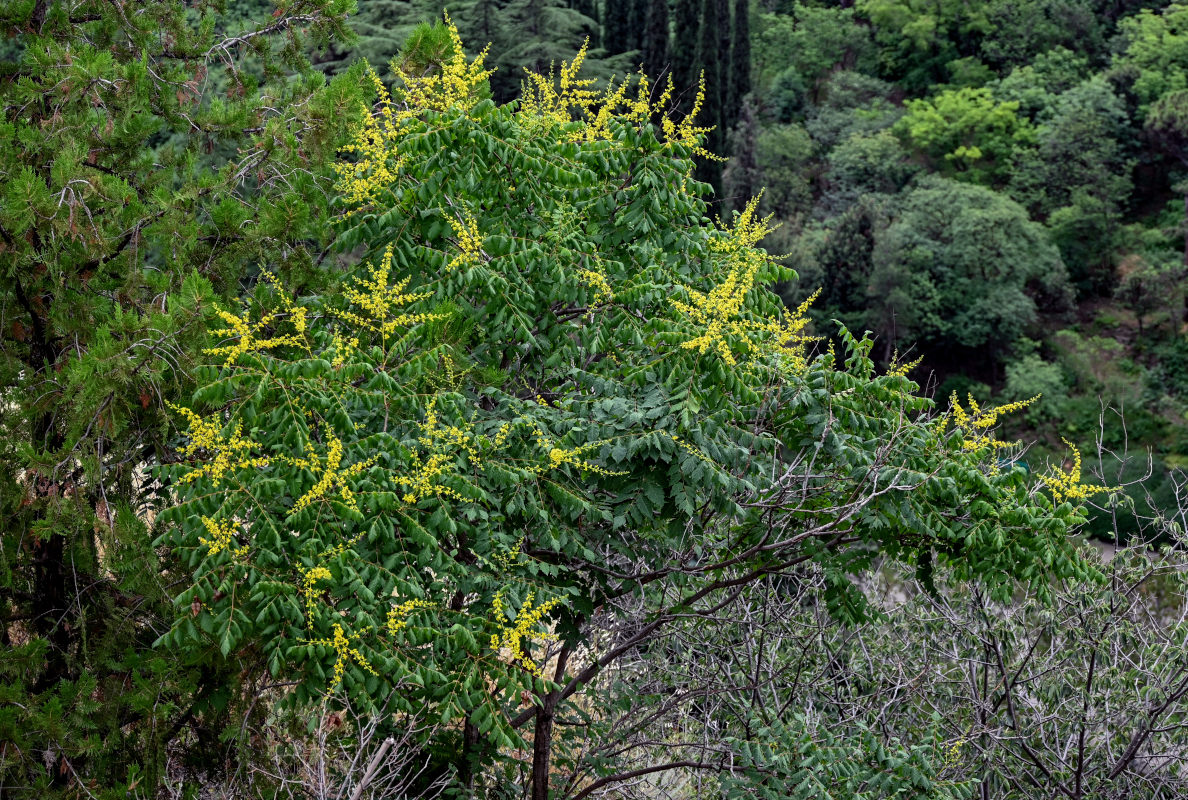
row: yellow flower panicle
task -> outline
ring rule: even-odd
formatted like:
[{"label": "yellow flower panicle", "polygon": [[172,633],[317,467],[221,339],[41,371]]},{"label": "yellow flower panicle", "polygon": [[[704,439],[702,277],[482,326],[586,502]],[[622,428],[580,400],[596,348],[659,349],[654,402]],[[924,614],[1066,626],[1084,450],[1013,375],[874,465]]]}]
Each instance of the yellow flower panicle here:
[{"label": "yellow flower panicle", "polygon": [[[250,323],[248,313],[238,316],[215,305],[216,314],[228,327],[210,331],[215,336],[237,339],[233,344],[212,348],[203,348],[203,354],[225,358],[224,366],[234,365],[239,357],[247,353],[285,346],[309,347],[304,336],[307,326],[307,309],[294,303],[274,274],[265,270],[261,275],[275,288],[282,309],[266,312],[257,323]],[[283,314],[297,332],[291,334],[275,335],[261,338],[261,334],[270,326],[279,321]]]},{"label": "yellow flower panicle", "polygon": [[538,474],[547,469],[557,469],[566,465],[572,466],[581,470],[608,477],[626,475],[627,471],[613,471],[585,460],[582,455],[592,450],[597,449],[610,442],[610,440],[601,440],[570,448],[561,447],[545,434],[543,429],[534,425],[532,429],[538,448],[545,453],[547,460],[545,464],[537,466],[535,470]]},{"label": "yellow flower panicle", "polygon": [[[396,313],[396,309],[430,297],[430,292],[406,293],[408,278],[389,285],[393,256],[393,247],[389,244],[379,263],[369,265],[369,276],[365,278],[356,278],[353,285],[346,288],[343,293],[351,305],[357,307],[360,311],[346,311],[333,308],[330,313],[360,328],[377,333],[386,338],[400,328],[413,326],[430,320],[443,319],[445,315],[428,313]],[[339,344],[343,347],[342,355],[335,359],[346,357],[351,350],[358,347],[358,339],[353,339],[348,343],[336,342],[336,351]]]},{"label": "yellow flower panicle", "polygon": [[246,545],[242,547],[231,547],[237,542],[236,535],[240,526],[230,520],[222,523],[202,515],[201,521],[211,538],[199,537],[199,544],[208,548],[208,555],[213,556],[225,550],[230,551],[234,557],[238,558],[246,553],[248,549]]},{"label": "yellow flower panicle", "polygon": [[992,430],[997,424],[1001,416],[1027,408],[1039,399],[1040,394],[1023,401],[1018,401],[987,409],[982,409],[972,395],[967,395],[969,410],[965,409],[958,399],[955,391],[950,398],[950,412],[945,422],[952,421],[955,426],[963,432],[963,449],[969,451],[977,450],[987,447],[998,449],[1016,446],[1019,442],[1008,442],[995,439],[992,434]]},{"label": "yellow flower panicle", "polygon": [[437,397],[432,397],[426,407],[426,417],[421,426],[421,434],[417,441],[422,449],[412,454],[412,468],[397,480],[407,489],[402,499],[407,505],[414,505],[422,498],[431,496],[446,497],[462,502],[466,499],[455,490],[439,481],[442,476],[450,473],[460,453],[465,453],[474,467],[481,466],[481,458],[476,439],[469,425],[465,427],[440,425],[436,407]]},{"label": "yellow flower panicle", "polygon": [[815,293],[784,319],[750,318],[745,312],[746,296],[755,287],[760,271],[771,258],[755,245],[771,231],[770,216],[760,219],[755,216],[760,197],[756,197],[749,202],[732,227],[723,229],[726,234],[711,241],[711,250],[726,266],[725,279],[707,293],[686,287],[689,302],[673,300],[672,304],[701,333],[681,343],[681,347],[703,354],[711,351],[732,367],[737,361],[731,343],[736,343],[749,355],[769,355],[797,371],[804,370],[806,345],[816,339],[802,333],[808,324],[807,309],[820,293]]},{"label": "yellow flower panicle", "polygon": [[357,502],[348,484],[350,479],[372,466],[375,462],[375,456],[342,469],[341,464],[344,453],[344,446],[340,439],[330,434],[326,454],[322,456],[313,455],[299,459],[289,459],[289,463],[297,467],[322,473],[313,487],[295,502],[292,513],[297,513],[307,508],[318,499],[336,489],[342,502],[351,509],[358,510]]},{"label": "yellow flower panicle", "polygon": [[703,136],[713,128],[694,125],[705,99],[705,83],[702,75],[691,112],[677,121],[667,111],[675,88],[671,74],[659,96],[653,100],[651,83],[642,70],[630,81],[610,82],[604,91],[594,90],[595,80],[577,77],[587,55],[588,39],[572,61],[563,63],[559,73],[540,74],[529,71],[520,102],[520,117],[537,129],[556,132],[562,140],[574,142],[615,141],[616,133],[612,123],[617,120],[642,127],[655,118],[660,118],[660,140],[669,146],[676,145],[688,148],[698,157],[725,161],[702,146]]},{"label": "yellow flower panicle", "polygon": [[897,349],[893,354],[886,373],[889,376],[904,377],[922,363],[923,356],[908,362],[902,362]]},{"label": "yellow flower panicle", "polygon": [[966,742],[966,738],[960,738],[943,750],[942,761],[941,765],[943,769],[950,769],[959,765],[962,759],[962,748]]},{"label": "yellow flower panicle", "polygon": [[381,193],[397,181],[402,163],[400,142],[412,122],[427,112],[443,112],[453,109],[470,110],[478,98],[480,89],[492,72],[483,67],[489,48],[484,50],[472,61],[468,61],[456,27],[446,13],[444,18],[451,42],[451,56],[437,70],[415,75],[395,60],[390,64],[399,82],[398,97],[394,100],[376,73],[369,67],[366,74],[379,95],[376,110],[366,116],[353,133],[351,142],[341,149],[343,153],[355,155],[354,163],[340,163],[335,166],[340,176],[336,187],[347,202],[358,210],[375,202]]},{"label": "yellow flower panicle", "polygon": [[526,536],[521,536],[511,549],[503,553],[497,553],[492,556],[492,561],[496,569],[501,572],[510,572],[518,563]]},{"label": "yellow flower panicle", "polygon": [[539,666],[534,663],[528,650],[534,642],[556,641],[557,635],[537,630],[544,617],[562,603],[559,599],[551,599],[534,608],[535,593],[530,591],[525,598],[517,614],[513,625],[506,625],[506,611],[502,588],[496,595],[492,604],[492,614],[500,628],[499,632],[491,636],[490,643],[491,649],[498,652],[506,650],[510,661],[521,664],[524,669],[534,675],[540,677],[541,673]]},{"label": "yellow flower panicle", "polygon": [[1048,474],[1040,474],[1039,479],[1048,489],[1058,503],[1077,503],[1089,500],[1096,495],[1118,492],[1122,488],[1091,485],[1081,483],[1082,459],[1078,448],[1066,439],[1061,440],[1073,451],[1073,464],[1068,473],[1056,470]]},{"label": "yellow flower panicle", "polygon": [[460,501],[465,500],[457,491],[440,483],[437,479],[447,472],[447,468],[452,464],[453,459],[450,455],[442,453],[433,453],[423,460],[420,454],[413,454],[413,469],[399,480],[407,489],[402,498],[403,502],[409,505],[414,505],[421,499],[428,496],[447,497]]},{"label": "yellow flower panicle", "polygon": [[431,609],[436,607],[433,603],[425,600],[412,599],[392,607],[387,614],[386,627],[389,633],[393,635],[407,626],[407,616],[420,609]]},{"label": "yellow flower panicle", "polygon": [[321,566],[317,566],[303,571],[301,585],[306,607],[307,625],[312,625],[315,609],[316,585],[318,581],[331,579],[332,575],[328,568]]},{"label": "yellow flower panicle", "polygon": [[305,643],[312,646],[327,646],[334,649],[336,656],[331,683],[328,688],[333,691],[342,684],[348,662],[353,661],[360,667],[371,675],[379,675],[358,649],[351,647],[350,641],[358,635],[347,636],[341,624],[335,623],[333,627],[333,638],[326,639],[306,640]]},{"label": "yellow flower panicle", "polygon": [[204,418],[188,408],[177,406],[167,402],[167,406],[186,420],[188,428],[185,434],[188,441],[179,448],[182,456],[189,460],[198,460],[205,455],[206,459],[180,479],[183,484],[204,477],[210,478],[217,486],[226,475],[241,469],[267,467],[269,459],[250,455],[259,445],[243,437],[241,424],[237,424],[230,434],[223,434],[223,426],[217,418]]},{"label": "yellow flower panicle", "polygon": [[359,347],[359,342],[358,338],[345,339],[335,332],[332,339],[332,347],[334,354],[331,364],[336,369],[342,366]]},{"label": "yellow flower panicle", "polygon": [[580,269],[577,273],[579,280],[593,291],[593,304],[603,304],[611,301],[614,295],[610,284],[605,273],[599,270],[587,269]]},{"label": "yellow flower panicle", "polygon": [[455,234],[455,242],[459,250],[458,254],[451,259],[447,266],[447,270],[451,271],[477,265],[482,261],[483,255],[482,248],[483,238],[478,228],[476,220],[470,212],[468,210],[461,212],[459,218],[450,217],[449,222]]}]

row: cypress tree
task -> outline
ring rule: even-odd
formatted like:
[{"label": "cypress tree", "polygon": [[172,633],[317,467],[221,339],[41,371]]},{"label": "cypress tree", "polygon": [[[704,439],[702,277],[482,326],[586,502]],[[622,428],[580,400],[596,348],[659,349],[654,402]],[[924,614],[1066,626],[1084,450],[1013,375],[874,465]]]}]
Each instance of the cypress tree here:
[{"label": "cypress tree", "polygon": [[633,34],[631,30],[634,4],[634,0],[605,0],[603,19],[603,37],[602,44],[609,54],[623,53],[635,49],[632,45]]},{"label": "cypress tree", "polygon": [[654,80],[658,80],[671,71],[669,51],[669,15],[668,0],[650,0],[647,5],[645,26],[642,44],[642,60],[645,71]]},{"label": "cypress tree", "polygon": [[594,32],[591,36],[591,40],[590,44],[592,48],[600,47],[601,38],[600,33],[600,26],[597,6],[594,0],[571,0],[569,7],[590,20],[594,25]]},{"label": "cypress tree", "polygon": [[652,0],[632,0],[628,32],[628,40],[631,50],[642,50],[648,12]]},{"label": "cypress tree", "polygon": [[750,199],[756,195],[762,187],[762,176],[758,166],[757,150],[758,126],[752,101],[748,99],[742,103],[737,124],[729,135],[731,159],[723,170],[724,202],[731,210],[742,210]]},{"label": "cypress tree", "polygon": [[698,57],[698,44],[701,21],[701,10],[702,0],[675,0],[674,27],[675,37],[671,51],[671,58],[674,82],[676,89],[676,107],[683,112],[687,112],[691,106],[696,89],[700,67]]},{"label": "cypress tree", "polygon": [[718,50],[719,68],[718,78],[720,85],[719,93],[720,97],[719,116],[716,124],[722,127],[721,142],[725,145],[730,127],[734,121],[731,85],[731,0],[714,0]]},{"label": "cypress tree", "polygon": [[749,0],[734,0],[732,28],[730,102],[728,110],[728,119],[731,125],[738,121],[743,99],[750,91],[750,63]]},{"label": "cypress tree", "polygon": [[[721,29],[725,24],[720,15],[722,0],[704,0],[697,53],[697,57],[705,76],[705,99],[697,121],[701,124],[714,127],[707,135],[706,148],[715,154],[723,154],[726,132],[723,123],[723,97],[724,93],[723,68],[724,59],[721,49]],[[707,160],[698,164],[697,179],[712,185],[716,194],[721,196],[721,162]]]}]

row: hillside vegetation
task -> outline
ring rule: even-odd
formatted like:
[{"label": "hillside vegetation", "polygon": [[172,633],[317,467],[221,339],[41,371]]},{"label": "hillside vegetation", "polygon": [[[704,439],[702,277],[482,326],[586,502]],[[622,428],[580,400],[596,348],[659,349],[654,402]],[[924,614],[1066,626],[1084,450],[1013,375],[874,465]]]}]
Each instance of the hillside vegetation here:
[{"label": "hillside vegetation", "polygon": [[911,798],[1176,797],[1188,792],[1184,492],[1188,219],[1188,6],[910,2],[768,6],[718,0],[474,0],[446,10],[415,2],[15,0],[0,7],[0,714],[0,796],[62,798]]}]

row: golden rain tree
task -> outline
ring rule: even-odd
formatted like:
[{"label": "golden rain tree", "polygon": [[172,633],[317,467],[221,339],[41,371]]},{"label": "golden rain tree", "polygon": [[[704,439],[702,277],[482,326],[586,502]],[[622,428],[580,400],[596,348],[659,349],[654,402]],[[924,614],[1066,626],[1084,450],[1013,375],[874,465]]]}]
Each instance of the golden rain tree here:
[{"label": "golden rain tree", "polygon": [[[847,576],[883,555],[912,563],[926,576],[935,558],[1003,595],[1022,581],[1092,573],[1065,541],[1079,511],[1039,494],[1019,470],[1005,469],[978,416],[934,416],[903,369],[875,375],[867,341],[843,333],[848,353],[815,352],[802,307],[789,313],[766,285],[794,277],[758,245],[769,227],[751,204],[729,221],[707,220],[705,188],[690,177],[705,129],[665,113],[671,91],[639,75],[598,90],[579,74],[584,51],[553,75],[528,75],[522,100],[501,107],[486,99],[484,56],[469,60],[448,24],[419,29],[398,61],[391,94],[372,72],[376,101],[341,162],[342,246],[368,251],[357,275],[337,293],[297,298],[271,278],[239,309],[222,309],[224,328],[201,387],[178,416],[183,437],[179,463],[160,472],[178,493],[162,536],[193,572],[164,645],[257,653],[261,666],[296,683],[287,701],[298,706],[330,692],[353,707],[435,722],[425,733],[425,757],[461,796],[582,795],[622,778],[613,762],[583,762],[583,742],[610,735],[597,717],[599,678],[618,658],[661,641],[669,623],[722,609],[745,588],[809,563],[826,575],[827,603],[841,618],[861,618],[865,603]],[[808,763],[832,764],[834,796],[857,797],[890,779],[937,797],[962,795],[965,784],[941,781],[926,752],[891,763],[872,736],[848,748],[818,742],[791,724],[716,733],[730,757],[673,766],[716,769],[728,780],[796,797]],[[608,608],[625,597],[638,600],[638,617],[605,636]]]}]

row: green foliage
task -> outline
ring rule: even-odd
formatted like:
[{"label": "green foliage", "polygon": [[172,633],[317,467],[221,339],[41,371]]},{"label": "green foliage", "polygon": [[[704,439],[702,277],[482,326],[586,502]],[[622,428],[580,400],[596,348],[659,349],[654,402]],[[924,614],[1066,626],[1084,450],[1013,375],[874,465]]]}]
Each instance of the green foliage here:
[{"label": "green foliage", "polygon": [[1068,388],[1061,366],[1045,360],[1037,353],[1032,352],[1006,363],[1003,396],[1007,401],[1022,401],[1039,395],[1041,399],[1027,409],[1028,420],[1034,424],[1061,418],[1061,401],[1067,396]]},{"label": "green foliage", "polygon": [[873,255],[872,294],[869,300],[880,330],[887,331],[894,341],[923,341],[932,349],[964,348],[994,351],[1022,336],[1036,320],[1037,297],[1049,311],[1068,305],[1071,297],[1064,266],[1056,248],[1047,241],[1042,227],[1030,221],[1022,207],[987,189],[931,176],[901,197],[893,220],[880,235]]},{"label": "green foliage", "polygon": [[904,110],[890,99],[893,89],[891,85],[876,78],[850,71],[839,71],[830,76],[822,89],[823,97],[808,116],[805,124],[814,141],[825,150],[831,149],[855,134],[871,134],[891,127],[903,116]]},{"label": "green foliage", "polygon": [[1074,50],[1099,62],[1105,55],[1109,25],[1092,0],[1000,0],[987,4],[990,27],[980,43],[980,55],[1001,73],[1012,67],[1024,68],[1043,61],[1053,52]]},{"label": "green foliage", "polygon": [[[927,572],[938,562],[1006,597],[1024,580],[1042,592],[1052,576],[1096,574],[1072,554],[1065,535],[1079,511],[1036,494],[1019,473],[993,469],[996,449],[969,416],[936,418],[901,369],[879,376],[869,355],[873,343],[840,332],[842,355],[807,353],[801,314],[780,315],[780,300],[763,285],[792,276],[755,245],[767,229],[750,204],[727,226],[708,225],[702,187],[689,180],[698,133],[686,123],[653,126],[654,107],[612,93],[573,104],[582,88],[566,65],[559,90],[543,77],[518,106],[476,99],[483,71],[458,57],[442,67],[443,82],[402,75],[399,112],[385,102],[357,138],[361,162],[344,168],[343,189],[366,200],[343,219],[342,246],[367,248],[369,264],[341,294],[293,298],[283,289],[261,290],[242,312],[222,314],[229,340],[192,399],[196,411],[179,411],[188,428],[182,462],[159,471],[179,499],[164,515],[162,539],[192,573],[162,645],[178,652],[256,653],[274,675],[296,682],[288,701],[299,705],[333,688],[359,709],[386,708],[438,723],[424,741],[434,774],[456,775],[459,789],[480,794],[510,781],[524,725],[533,721],[538,742],[553,735],[553,719],[586,714],[586,688],[619,656],[659,640],[666,625],[714,612],[733,590],[809,561],[827,576],[823,599],[836,617],[857,622],[870,613],[850,578],[881,553]],[[868,772],[834,764],[856,791],[880,792],[893,785],[931,786],[921,754],[889,755],[869,737],[860,741]],[[596,609],[630,598],[643,605],[648,621],[611,652],[589,637]],[[762,749],[804,734],[774,727],[730,742],[746,758],[735,774],[763,783]],[[558,726],[558,753],[583,753],[586,726]],[[571,671],[540,669],[553,634]],[[532,765],[537,791],[548,781],[548,756]],[[837,760],[854,749],[824,747],[821,758]]]},{"label": "green foliage", "polygon": [[1140,104],[1140,113],[1144,112],[1151,104],[1169,93],[1188,89],[1188,4],[1172,2],[1161,10],[1144,9],[1134,16],[1119,21],[1119,29],[1125,48],[1115,59],[1115,69],[1132,80],[1132,89]]},{"label": "green foliage", "polygon": [[945,73],[949,63],[963,56],[973,55],[982,36],[992,29],[987,2],[958,2],[951,0],[928,2],[921,0],[862,0],[856,7],[869,18],[874,27],[876,40],[882,47],[882,60],[887,70],[912,88],[921,88]]},{"label": "green foliage", "polygon": [[187,393],[215,296],[237,293],[263,262],[297,285],[316,286],[326,254],[333,153],[358,105],[357,73],[329,85],[306,60],[305,51],[348,36],[342,22],[354,5],[342,0],[304,0],[227,12],[223,3],[159,2],[132,7],[108,3],[20,2],[3,4],[0,19],[12,57],[0,66],[0,470],[0,614],[4,639],[0,779],[7,792],[54,796],[154,792],[162,776],[167,745],[216,771],[224,761],[216,736],[241,701],[247,663],[196,653],[184,660],[156,655],[149,648],[168,605],[171,561],[152,549],[145,520],[161,502],[160,487],[145,479],[145,466],[168,454],[163,401]]},{"label": "green foliage", "polygon": [[806,213],[811,206],[811,197],[809,165],[813,150],[813,144],[804,128],[799,125],[766,126],[759,134],[756,143],[756,156],[757,176],[753,184],[756,189],[762,188],[764,192],[760,205],[763,209],[775,214],[780,219],[789,219]]},{"label": "green foliage", "polygon": [[893,194],[904,188],[921,169],[919,165],[911,160],[899,140],[887,129],[870,134],[854,133],[840,143],[830,152],[829,159],[830,167],[829,178],[836,191],[859,195],[869,193]]},{"label": "green foliage", "polygon": [[825,731],[823,736],[811,720],[800,714],[793,714],[787,719],[772,722],[758,731],[765,745],[741,747],[741,755],[746,767],[764,776],[762,781],[729,777],[723,781],[724,796],[730,799],[755,797],[770,800],[820,798],[824,800],[869,800],[904,795],[925,800],[963,800],[974,796],[977,780],[951,781],[937,777],[936,748],[930,745],[908,746],[897,741],[887,742],[864,726],[856,725],[846,739],[840,741]]},{"label": "green foliage", "polygon": [[906,103],[907,113],[893,128],[898,136],[929,158],[934,169],[943,174],[979,183],[992,183],[1006,175],[1016,151],[1035,143],[1035,132],[1027,121],[1017,116],[1018,104],[1014,102],[997,102],[989,89],[963,88],[945,91],[929,99],[911,100]]},{"label": "green foliage", "polygon": [[584,8],[558,0],[469,0],[446,4],[433,0],[364,0],[352,20],[352,27],[359,35],[350,47],[339,47],[332,58],[321,65],[328,73],[335,74],[364,59],[379,69],[399,54],[405,42],[417,27],[440,19],[444,6],[466,40],[490,47],[488,64],[496,69],[490,80],[490,90],[497,101],[506,102],[518,97],[526,70],[547,71],[550,65],[570,56],[589,38],[594,44],[587,63],[590,74],[604,81],[613,75],[631,71],[638,63],[638,54],[617,49],[599,47],[600,27],[590,8]]},{"label": "green foliage", "polygon": [[805,86],[814,87],[838,67],[860,72],[874,72],[877,53],[868,28],[857,18],[853,8],[823,7],[795,3],[790,14],[760,13],[755,21],[753,60],[756,86],[764,93],[784,73],[795,75]]}]

